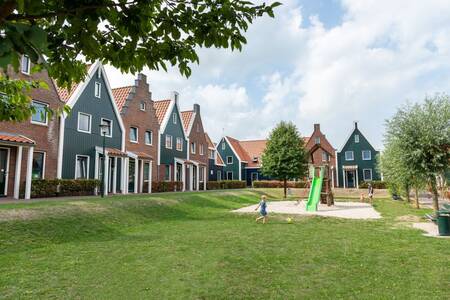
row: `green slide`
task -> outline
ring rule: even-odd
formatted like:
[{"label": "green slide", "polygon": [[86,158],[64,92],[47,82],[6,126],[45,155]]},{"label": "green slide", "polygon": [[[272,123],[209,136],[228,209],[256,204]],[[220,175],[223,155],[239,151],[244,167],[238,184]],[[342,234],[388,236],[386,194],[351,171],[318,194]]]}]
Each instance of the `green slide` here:
[{"label": "green slide", "polygon": [[306,207],[306,211],[317,211],[317,207],[320,200],[320,196],[322,188],[323,181],[324,175],[324,169],[322,166],[320,173],[320,177],[318,177],[314,176],[311,187],[308,200]]}]

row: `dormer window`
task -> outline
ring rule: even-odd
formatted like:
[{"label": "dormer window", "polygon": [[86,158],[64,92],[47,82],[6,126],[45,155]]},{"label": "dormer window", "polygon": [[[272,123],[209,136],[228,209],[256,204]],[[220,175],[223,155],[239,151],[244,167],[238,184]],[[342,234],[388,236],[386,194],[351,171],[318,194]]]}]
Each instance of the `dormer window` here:
[{"label": "dormer window", "polygon": [[315,144],[320,144],[320,137],[315,137]]},{"label": "dormer window", "polygon": [[359,143],[359,135],[357,134],[355,134],[354,139],[355,143]]},{"label": "dormer window", "polygon": [[99,82],[95,82],[95,87],[94,94],[96,98],[101,98],[101,83]]},{"label": "dormer window", "polygon": [[173,118],[173,124],[177,124],[177,117],[176,113],[173,113],[172,120]]},{"label": "dormer window", "polygon": [[21,73],[28,75],[30,75],[30,58],[26,55],[22,55],[21,62]]},{"label": "dormer window", "polygon": [[141,111],[145,111],[146,109],[146,103],[142,101],[140,104],[140,109]]},{"label": "dormer window", "polygon": [[225,149],[226,145],[225,147],[225,142],[223,142],[222,145],[222,150],[226,150]]}]

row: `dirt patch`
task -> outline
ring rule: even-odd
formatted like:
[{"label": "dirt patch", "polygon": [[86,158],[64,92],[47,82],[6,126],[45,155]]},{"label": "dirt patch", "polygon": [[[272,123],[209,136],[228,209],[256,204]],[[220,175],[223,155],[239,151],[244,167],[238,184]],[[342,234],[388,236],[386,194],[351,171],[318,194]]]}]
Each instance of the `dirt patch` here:
[{"label": "dirt patch", "polygon": [[396,218],[395,221],[400,222],[420,222],[421,220],[422,219],[418,216],[412,215],[404,215]]},{"label": "dirt patch", "polygon": [[107,208],[98,204],[84,201],[76,201],[67,203],[79,209],[84,212],[95,212],[95,213],[99,212],[103,212],[107,210]]},{"label": "dirt patch", "polygon": [[28,220],[37,219],[43,216],[41,212],[37,210],[27,209],[12,209],[10,210],[0,210],[0,222],[14,221],[17,220]]}]

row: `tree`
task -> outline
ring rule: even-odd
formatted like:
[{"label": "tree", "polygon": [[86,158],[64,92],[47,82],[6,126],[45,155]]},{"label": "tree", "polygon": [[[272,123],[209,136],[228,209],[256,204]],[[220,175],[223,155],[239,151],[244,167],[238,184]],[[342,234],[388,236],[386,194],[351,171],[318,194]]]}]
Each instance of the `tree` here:
[{"label": "tree", "polygon": [[391,143],[395,143],[401,158],[401,163],[408,172],[413,175],[420,175],[420,178],[424,178],[431,189],[433,196],[433,206],[435,210],[439,209],[438,193],[437,188],[437,177],[445,173],[449,169],[450,155],[450,98],[446,95],[438,94],[433,97],[427,97],[423,104],[407,105],[400,109],[392,119],[387,122],[387,126],[386,139]]},{"label": "tree", "polygon": [[[265,15],[274,16],[273,11],[280,3],[255,5],[247,0],[59,0],[0,0],[0,67],[3,71],[1,92],[5,90],[12,91],[10,87],[3,89],[6,85],[27,85],[23,81],[18,83],[7,82],[6,70],[10,64],[17,72],[21,55],[27,55],[35,66],[33,70],[46,69],[50,77],[56,79],[60,86],[70,88],[72,84],[80,82],[86,75],[85,63],[91,63],[97,60],[108,63],[124,72],[136,73],[147,67],[152,70],[167,69],[167,64],[178,67],[181,73],[188,77],[191,73],[190,63],[200,63],[196,52],[199,47],[207,47],[228,48],[241,50],[246,41],[243,34],[255,18]],[[29,99],[17,95],[23,92],[18,92],[11,95],[11,101],[0,101],[0,111],[9,113],[0,115],[0,121],[9,120],[18,120],[30,114]],[[5,110],[8,105],[17,106],[12,110]]]},{"label": "tree", "polygon": [[305,176],[308,170],[307,161],[307,152],[305,148],[304,142],[297,129],[293,123],[280,122],[273,130],[270,134],[267,143],[264,153],[262,155],[262,174],[284,181],[284,198],[286,198],[287,180],[293,178],[301,178]]}]

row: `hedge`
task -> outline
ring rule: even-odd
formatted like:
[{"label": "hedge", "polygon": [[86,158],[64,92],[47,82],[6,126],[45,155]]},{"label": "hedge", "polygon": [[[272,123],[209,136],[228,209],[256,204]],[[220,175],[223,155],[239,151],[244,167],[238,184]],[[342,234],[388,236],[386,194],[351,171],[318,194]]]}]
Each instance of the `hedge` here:
[{"label": "hedge", "polygon": [[[253,187],[256,188],[282,188],[284,187],[284,183],[283,181],[271,180],[262,180],[260,181],[253,181]],[[303,181],[288,181],[287,183],[287,187],[290,188],[305,188],[309,187],[307,182]]]},{"label": "hedge", "polygon": [[387,189],[387,183],[383,181],[364,181],[359,184],[359,188],[362,189],[368,188],[368,184],[371,183],[373,188],[376,189]]},{"label": "hedge", "polygon": [[164,181],[156,182],[158,181],[153,181],[152,184],[152,192],[155,193],[161,192],[165,192],[182,191],[183,185],[183,183],[179,181]]},{"label": "hedge", "polygon": [[208,181],[207,184],[207,190],[229,189],[237,189],[244,188],[246,187],[246,183],[245,181],[233,180],[224,180],[222,181]]},{"label": "hedge", "polygon": [[72,180],[68,179],[41,179],[39,180],[33,180],[31,187],[31,197],[34,198],[48,197],[69,196],[80,196],[93,195],[96,188],[100,187],[100,181],[95,179]]}]

